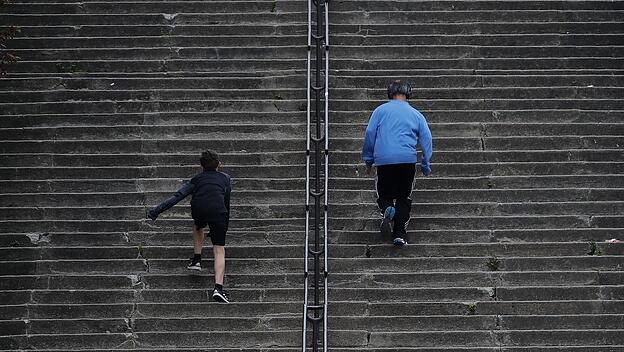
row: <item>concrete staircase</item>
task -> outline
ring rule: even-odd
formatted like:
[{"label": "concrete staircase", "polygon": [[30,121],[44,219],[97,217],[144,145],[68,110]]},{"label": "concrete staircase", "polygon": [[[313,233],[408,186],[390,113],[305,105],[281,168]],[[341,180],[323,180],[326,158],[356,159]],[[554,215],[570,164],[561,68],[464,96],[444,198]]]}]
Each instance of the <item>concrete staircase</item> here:
[{"label": "concrete staircase", "polygon": [[[0,350],[297,351],[301,336],[305,118],[306,1],[36,1],[18,0],[0,15],[0,23],[19,25],[23,33],[9,46],[22,59],[0,83]],[[624,23],[624,1],[424,1],[332,1],[331,156],[330,351],[624,351],[624,245],[604,242],[613,238],[624,239]],[[379,238],[373,179],[363,177],[359,159],[362,135],[371,110],[384,100],[386,83],[395,78],[409,79],[416,89],[411,103],[426,115],[434,135],[433,176],[417,178],[409,247],[398,249]],[[211,269],[192,276],[184,267],[192,249],[188,201],[153,223],[143,220],[145,211],[198,171],[197,154],[208,147],[219,151],[234,183],[232,224],[228,239],[226,285],[234,304],[220,305],[210,301],[206,289],[212,287]]]}]

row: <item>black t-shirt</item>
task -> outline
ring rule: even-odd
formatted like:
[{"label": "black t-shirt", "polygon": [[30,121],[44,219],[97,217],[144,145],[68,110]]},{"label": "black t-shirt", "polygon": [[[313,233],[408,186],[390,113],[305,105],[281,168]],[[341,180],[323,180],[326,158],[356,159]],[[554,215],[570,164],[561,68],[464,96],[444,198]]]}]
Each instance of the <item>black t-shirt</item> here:
[{"label": "black t-shirt", "polygon": [[224,215],[229,217],[231,185],[230,176],[222,172],[214,170],[209,170],[201,173],[192,178],[190,182],[194,186],[191,203],[192,215],[194,219],[207,220],[220,220]]}]

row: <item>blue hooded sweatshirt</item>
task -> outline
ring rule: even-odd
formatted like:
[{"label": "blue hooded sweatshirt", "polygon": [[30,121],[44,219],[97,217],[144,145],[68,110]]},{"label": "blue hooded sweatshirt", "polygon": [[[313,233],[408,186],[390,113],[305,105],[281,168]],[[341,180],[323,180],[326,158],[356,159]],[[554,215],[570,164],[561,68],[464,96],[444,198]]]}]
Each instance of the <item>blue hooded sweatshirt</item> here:
[{"label": "blue hooded sweatshirt", "polygon": [[393,164],[410,163],[417,163],[416,145],[419,144],[423,154],[421,165],[429,169],[429,164],[432,154],[432,136],[424,116],[405,101],[393,99],[377,107],[373,112],[366,130],[362,156],[365,163],[369,166],[373,164],[377,166]]}]

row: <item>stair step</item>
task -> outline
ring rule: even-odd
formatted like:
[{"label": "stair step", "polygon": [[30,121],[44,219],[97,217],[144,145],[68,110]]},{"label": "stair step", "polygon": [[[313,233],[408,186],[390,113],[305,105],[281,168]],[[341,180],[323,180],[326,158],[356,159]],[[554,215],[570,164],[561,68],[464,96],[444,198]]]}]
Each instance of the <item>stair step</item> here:
[{"label": "stair step", "polygon": [[[620,271],[599,272],[595,271],[504,271],[483,271],[481,272],[452,272],[440,273],[436,272],[422,273],[376,273],[346,274],[338,273],[332,275],[332,287],[343,287],[364,288],[368,287],[389,288],[418,287],[447,287],[464,286],[492,287],[504,284],[510,286],[544,285],[553,286],[586,285],[620,285],[624,273]],[[87,275],[33,275],[3,276],[2,289],[68,288],[81,289],[110,288],[115,289],[130,288],[136,285],[143,285],[155,289],[169,289],[178,287],[193,288],[206,288],[214,283],[212,275],[208,274],[194,275],[169,273],[161,274],[141,273],[140,278],[137,274],[119,275],[93,274]],[[300,273],[278,273],[270,275],[264,274],[229,274],[227,286],[232,288],[269,287],[274,288],[299,287],[303,284]],[[106,280],[105,284],[100,281]]]},{"label": "stair step", "polygon": [[[301,351],[305,236],[312,242],[315,230],[305,230],[305,147],[307,3],[302,0],[179,1],[151,0],[17,0],[3,7],[0,22],[21,27],[21,31],[6,49],[20,57],[0,82],[0,350],[65,351],[205,351],[288,352]],[[317,231],[328,240],[329,351],[428,352],[624,351],[624,293],[623,244],[610,242],[622,237],[623,146],[623,1],[460,1],[346,0],[329,3],[330,46],[329,213]],[[386,100],[386,85],[395,78],[410,81],[415,89],[410,103],[425,115],[436,138],[432,177],[416,176],[413,211],[405,248],[394,248],[390,238],[380,237],[374,177],[364,177],[361,159],[362,137],[372,110]],[[209,242],[204,250],[203,271],[191,274],[185,267],[193,249],[188,200],[153,221],[146,219],[145,210],[171,194],[198,171],[199,150],[217,149],[234,181],[225,286],[233,303],[226,305],[212,302],[213,264]],[[308,285],[316,281],[311,259]]]},{"label": "stair step", "polygon": [[[612,253],[618,247],[604,242],[620,236],[621,228],[563,228],[508,229],[454,230],[408,230],[408,237],[413,245],[434,244],[467,244],[488,242],[510,244],[514,242],[552,243],[564,245],[572,240],[587,243],[595,242],[601,253],[608,254]],[[0,235],[0,244],[9,247],[56,246],[72,246],[71,248],[96,245],[105,246],[126,246],[130,244],[136,246],[188,246],[190,230],[181,231],[171,230],[165,232],[157,230],[122,232],[87,232],[93,229],[80,232],[76,227],[63,232],[43,232],[34,229],[31,233],[4,233]],[[246,230],[231,229],[228,233],[228,246],[235,245],[256,246],[281,244],[301,246],[300,231],[260,230],[256,229]],[[330,230],[328,241],[332,244],[378,245],[384,242],[379,237],[378,228],[369,230]],[[390,243],[381,245],[390,247]]]},{"label": "stair step", "polygon": [[[414,199],[424,199],[438,193],[440,199],[447,197],[460,197],[473,191],[486,199],[500,192],[517,192],[512,198],[521,200],[523,195],[532,192],[543,192],[547,195],[552,192],[560,191],[557,197],[564,197],[571,192],[571,188],[575,188],[578,196],[577,200],[592,200],[599,195],[607,197],[607,193],[616,195],[624,185],[622,178],[617,175],[520,175],[469,177],[436,177],[420,178],[413,192],[416,192]],[[94,178],[86,180],[72,178],[52,180],[1,180],[5,196],[11,197],[13,193],[23,193],[25,198],[30,193],[71,193],[78,198],[80,193],[113,193],[123,193],[130,194],[142,189],[146,194],[165,191],[169,194],[181,186],[186,178],[166,178],[111,179]],[[245,194],[264,191],[279,192],[286,190],[305,190],[305,177],[295,178],[237,178],[232,180],[236,190],[244,190]],[[375,190],[374,178],[352,178],[348,177],[336,178],[330,176],[330,189],[334,192],[350,192],[364,196]],[[482,196],[486,189],[493,192]],[[540,195],[533,195],[535,200],[540,200]],[[548,198],[554,201],[558,198]]]},{"label": "stair step", "polygon": [[[516,216],[460,216],[450,217],[434,216],[430,217],[418,216],[413,216],[408,229],[418,233],[433,230],[511,230],[520,228],[524,230],[539,229],[578,228],[582,229],[601,228],[624,228],[622,218],[616,215],[596,215],[592,216],[580,214],[576,215],[538,215]],[[71,215],[71,211],[67,209],[66,216],[71,219],[38,219],[36,223],[26,219],[0,221],[0,228],[4,232],[14,232],[41,233],[42,228],[55,232],[88,232],[96,229],[107,232],[118,232],[160,230],[188,231],[192,225],[192,220],[186,215],[182,218],[165,218],[153,224],[143,220],[143,213],[133,213],[139,218],[135,220],[107,220],[91,219],[87,222],[83,219]],[[248,231],[270,231],[277,230],[298,232],[303,231],[304,217],[291,218],[235,218],[230,221],[231,230]],[[379,218],[340,218],[334,217],[329,220],[329,226],[334,230],[362,231],[379,232]],[[124,215],[117,212],[117,216]],[[379,241],[378,234],[375,240]],[[375,213],[371,208],[371,214]]]},{"label": "stair step", "polygon": [[[514,257],[496,258],[437,257],[417,258],[329,259],[329,267],[333,273],[390,273],[398,271],[405,272],[418,268],[418,273],[429,273],[451,271],[461,271],[470,272],[482,270],[509,271],[587,270],[596,270],[607,271],[624,269],[621,263],[622,248],[616,256],[572,257],[560,258],[550,257],[512,258]],[[3,261],[0,275],[64,274],[95,273],[127,274],[146,273],[187,273],[188,259],[170,259],[150,258],[145,260],[140,259],[112,259],[95,260],[91,259],[71,260]],[[298,258],[272,259],[228,259],[228,270],[242,274],[259,274],[270,272],[277,274],[298,272],[301,268],[303,260]],[[211,270],[213,261],[207,258],[203,260],[203,265],[206,270]]]}]

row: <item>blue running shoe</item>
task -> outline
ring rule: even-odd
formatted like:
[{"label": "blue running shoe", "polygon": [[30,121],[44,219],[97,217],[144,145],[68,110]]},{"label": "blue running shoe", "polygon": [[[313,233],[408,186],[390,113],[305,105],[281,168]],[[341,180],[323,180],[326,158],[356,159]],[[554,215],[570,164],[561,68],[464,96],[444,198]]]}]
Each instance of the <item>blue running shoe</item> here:
[{"label": "blue running shoe", "polygon": [[395,215],[395,208],[391,206],[390,206],[386,208],[384,212],[384,216],[382,221],[380,231],[383,237],[384,236],[390,236],[392,232],[392,228],[391,223]]},{"label": "blue running shoe", "polygon": [[398,237],[393,240],[393,244],[396,246],[402,246],[407,245],[407,241],[406,241],[402,238]]}]

